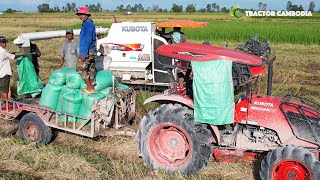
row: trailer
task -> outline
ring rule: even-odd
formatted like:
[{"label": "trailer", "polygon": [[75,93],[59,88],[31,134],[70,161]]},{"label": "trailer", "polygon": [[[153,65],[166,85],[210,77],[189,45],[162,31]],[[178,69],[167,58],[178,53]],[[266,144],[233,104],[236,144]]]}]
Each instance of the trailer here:
[{"label": "trailer", "polygon": [[[39,99],[33,99],[11,100],[0,99],[0,115],[4,115],[6,120],[14,123],[10,123],[14,124],[18,123],[18,129],[16,129],[14,133],[18,131],[22,139],[33,142],[39,142],[45,144],[47,144],[51,142],[53,138],[53,130],[61,130],[86,137],[93,138],[99,136],[121,135],[132,136],[136,133],[128,127],[135,117],[135,91],[130,88],[127,90],[120,90],[114,89],[110,95],[100,100],[96,100],[91,110],[90,118],[81,117],[70,114],[58,112],[50,109],[50,108],[39,105]],[[77,119],[74,121],[68,121],[68,119]]]}]

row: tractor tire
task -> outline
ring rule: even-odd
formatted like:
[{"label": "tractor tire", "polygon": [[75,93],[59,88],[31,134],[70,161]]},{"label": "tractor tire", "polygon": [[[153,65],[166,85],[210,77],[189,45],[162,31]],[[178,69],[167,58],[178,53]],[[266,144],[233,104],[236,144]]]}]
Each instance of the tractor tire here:
[{"label": "tractor tire", "polygon": [[179,172],[185,174],[192,174],[202,170],[207,164],[210,157],[211,151],[210,143],[211,133],[204,124],[194,124],[193,111],[178,104],[165,104],[160,107],[150,111],[146,116],[144,116],[140,123],[140,127],[137,133],[138,153],[143,159],[145,165],[155,169],[163,169],[167,172]]},{"label": "tractor tire", "polygon": [[19,125],[19,133],[21,138],[28,141],[34,142],[38,142],[43,144],[47,144],[51,141],[53,136],[52,129],[52,128],[46,126],[37,114],[33,113],[28,113],[21,118]]},{"label": "tractor tire", "polygon": [[319,179],[319,162],[312,153],[308,150],[302,147],[298,147],[290,145],[286,146],[280,147],[269,152],[261,164],[260,176],[262,180],[267,180],[274,179],[272,180],[290,179],[288,180],[295,179],[314,180]]}]

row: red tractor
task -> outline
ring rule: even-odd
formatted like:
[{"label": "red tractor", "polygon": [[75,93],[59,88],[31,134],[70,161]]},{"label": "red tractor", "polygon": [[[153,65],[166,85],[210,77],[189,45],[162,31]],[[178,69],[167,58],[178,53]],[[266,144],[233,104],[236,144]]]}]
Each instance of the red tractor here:
[{"label": "red tractor", "polygon": [[[187,96],[181,96],[172,88],[164,93],[148,98],[144,103],[155,102],[161,104],[158,108],[151,110],[142,118],[136,137],[138,148],[138,153],[143,159],[145,165],[157,169],[163,169],[168,172],[180,172],[184,174],[197,173],[205,168],[211,154],[217,159],[225,159],[232,156],[244,161],[265,155],[261,165],[260,175],[261,179],[299,179],[320,180],[320,121],[319,104],[300,97],[288,96],[282,98],[271,96],[271,83],[268,84],[268,95],[254,94],[252,88],[258,80],[260,75],[268,68],[268,81],[272,83],[272,63],[274,59],[269,60],[271,55],[260,57],[234,50],[211,46],[188,43],[182,43],[160,46],[156,51],[158,63],[171,73],[178,69],[188,69],[185,73],[187,90]],[[231,62],[232,66],[225,74],[211,75],[216,71],[224,70],[225,65],[220,68],[210,68],[206,63],[220,61],[225,62]],[[222,84],[218,86],[208,83],[211,78],[216,79],[221,76],[226,77],[231,76],[233,87],[227,86],[231,83]],[[244,85],[246,89],[246,94],[241,95],[239,101],[230,101],[234,96],[233,92]],[[230,121],[223,122],[219,120],[227,117]],[[192,81],[186,75],[190,77],[193,73]],[[225,102],[231,105],[224,106]],[[228,97],[221,100],[222,96]],[[216,98],[220,102],[214,102]],[[213,122],[211,117],[216,118]],[[221,91],[220,87],[226,89]],[[219,110],[223,115],[218,114]]]}]

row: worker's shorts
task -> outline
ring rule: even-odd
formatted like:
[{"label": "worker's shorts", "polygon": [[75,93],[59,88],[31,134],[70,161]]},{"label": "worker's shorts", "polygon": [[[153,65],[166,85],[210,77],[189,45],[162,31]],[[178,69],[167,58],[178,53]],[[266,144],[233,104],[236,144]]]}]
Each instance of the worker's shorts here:
[{"label": "worker's shorts", "polygon": [[87,79],[94,80],[94,76],[95,64],[95,59],[94,59],[97,53],[95,52],[97,51],[89,51],[89,56],[84,62],[80,61],[77,63],[76,70],[81,76],[83,79]]},{"label": "worker's shorts", "polygon": [[0,78],[0,92],[4,93],[8,93],[9,91],[10,80],[10,76],[8,75],[3,76],[5,77]]}]

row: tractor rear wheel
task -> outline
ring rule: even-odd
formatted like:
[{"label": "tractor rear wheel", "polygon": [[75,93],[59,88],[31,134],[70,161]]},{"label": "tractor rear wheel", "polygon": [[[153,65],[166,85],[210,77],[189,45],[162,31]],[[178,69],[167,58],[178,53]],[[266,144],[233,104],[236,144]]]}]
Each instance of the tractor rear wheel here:
[{"label": "tractor rear wheel", "polygon": [[51,140],[53,135],[52,130],[51,128],[46,126],[42,121],[38,115],[34,113],[28,113],[21,118],[19,125],[19,133],[21,138],[28,141],[35,142],[39,142],[43,144],[48,144]]},{"label": "tractor rear wheel", "polygon": [[193,111],[178,104],[173,105],[171,104],[166,104],[158,108],[150,111],[142,120],[136,137],[138,144],[138,153],[144,159],[144,164],[155,169],[163,169],[167,172],[180,172],[184,174],[190,174],[195,173],[203,169],[207,164],[211,153],[210,142],[211,133],[204,124],[194,124]]},{"label": "tractor rear wheel", "polygon": [[314,155],[308,150],[302,147],[298,147],[290,145],[288,146],[280,147],[269,152],[264,160],[263,160],[261,165],[260,176],[262,180],[267,180],[272,179],[277,180],[286,179],[290,180],[301,179],[307,180],[318,179],[314,177],[319,176],[319,172],[317,173],[319,167],[319,163],[316,159]]}]

